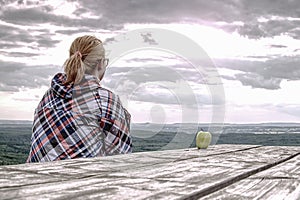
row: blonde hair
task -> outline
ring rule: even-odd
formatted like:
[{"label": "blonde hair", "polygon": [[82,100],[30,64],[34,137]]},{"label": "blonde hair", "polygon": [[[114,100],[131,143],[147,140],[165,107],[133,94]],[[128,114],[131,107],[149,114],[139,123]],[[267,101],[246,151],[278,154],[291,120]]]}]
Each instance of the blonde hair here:
[{"label": "blonde hair", "polygon": [[97,62],[101,59],[105,57],[105,51],[101,40],[93,36],[86,35],[76,38],[72,43],[69,52],[69,58],[65,61],[64,66],[64,70],[67,76],[67,80],[66,80],[65,84],[72,83],[79,83],[82,79],[85,74],[93,74],[97,65]]}]

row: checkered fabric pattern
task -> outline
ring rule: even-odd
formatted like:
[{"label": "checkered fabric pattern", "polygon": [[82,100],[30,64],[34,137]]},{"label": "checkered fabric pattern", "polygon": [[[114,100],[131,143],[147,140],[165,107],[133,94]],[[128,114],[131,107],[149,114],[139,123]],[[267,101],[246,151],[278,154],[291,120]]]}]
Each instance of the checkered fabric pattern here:
[{"label": "checkered fabric pattern", "polygon": [[46,92],[35,111],[32,131],[31,144],[31,148],[27,162],[42,162],[84,157],[106,156],[111,155],[128,153],[132,152],[132,139],[130,135],[130,115],[127,110],[123,107],[118,96],[112,92],[101,87],[98,79],[91,75],[85,75],[80,84],[76,85],[71,84],[67,85],[63,84],[66,79],[66,75],[62,73],[58,73],[52,80],[50,89]]}]

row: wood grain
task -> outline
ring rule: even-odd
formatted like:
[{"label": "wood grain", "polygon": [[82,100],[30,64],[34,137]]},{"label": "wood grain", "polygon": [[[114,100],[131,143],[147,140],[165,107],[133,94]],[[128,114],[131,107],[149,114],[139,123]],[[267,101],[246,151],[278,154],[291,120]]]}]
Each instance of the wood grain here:
[{"label": "wood grain", "polygon": [[223,189],[209,195],[202,199],[213,199],[217,198],[226,199],[271,199],[269,200],[278,199],[293,199],[297,200],[300,199],[300,155],[296,154],[298,155],[289,160],[273,167],[269,169],[258,173],[254,175],[240,181]]},{"label": "wood grain", "polygon": [[45,163],[27,164],[8,166],[0,166],[0,199],[95,199],[103,198],[112,199],[196,199],[201,197],[205,199],[217,199],[224,198],[233,199],[271,198],[273,194],[295,197],[299,194],[299,157],[300,147],[282,147],[243,145],[214,145],[205,150],[199,150],[195,148],[187,149],[147,152],[88,159],[77,159]]}]

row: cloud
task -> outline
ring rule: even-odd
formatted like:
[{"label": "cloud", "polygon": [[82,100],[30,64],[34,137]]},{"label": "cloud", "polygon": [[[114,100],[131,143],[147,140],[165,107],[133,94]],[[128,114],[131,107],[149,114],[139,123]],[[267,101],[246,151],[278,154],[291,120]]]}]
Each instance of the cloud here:
[{"label": "cloud", "polygon": [[22,63],[10,62],[6,62],[0,61],[0,91],[14,91],[14,92],[18,91],[22,88],[35,88],[43,86],[49,86],[50,84],[49,80],[50,76],[54,75],[58,70],[58,67],[49,65],[50,66],[27,66],[26,64]]},{"label": "cloud", "polygon": [[[270,37],[286,33],[295,38],[299,38],[300,33],[297,27],[299,27],[299,20],[293,20],[299,18],[296,8],[300,7],[299,1],[293,0],[283,3],[279,1],[265,0],[262,1],[258,0],[251,1],[243,0],[231,0],[227,1],[219,0],[213,0],[209,2],[202,0],[191,0],[187,3],[179,0],[167,0],[163,1],[155,0],[132,0],[128,1],[108,0],[99,1],[95,0],[82,1],[77,2],[71,1],[65,3],[76,8],[70,15],[57,15],[56,11],[60,5],[53,6],[50,1],[43,1],[34,4],[30,1],[23,2],[16,6],[9,6],[13,1],[1,3],[1,20],[13,23],[25,25],[32,24],[48,23],[59,26],[88,28],[114,30],[118,30],[122,29],[124,24],[129,23],[161,23],[184,22],[196,22],[213,25],[217,22],[224,22],[220,27],[231,32],[237,32],[250,38]],[[241,23],[234,23],[238,20]],[[93,17],[87,17],[91,14]]]},{"label": "cloud", "polygon": [[[186,65],[176,64],[172,60],[138,57],[122,62],[128,67],[118,66],[109,68],[104,78],[103,85],[111,88],[121,95],[132,94],[131,98],[135,101],[176,105],[187,105],[195,110],[195,105],[221,105],[225,102],[222,95],[211,98],[209,91],[201,90],[202,86],[208,86],[220,85],[218,78],[230,80],[225,83],[231,84],[233,80],[237,80],[243,85],[242,89],[253,91],[249,88],[261,88],[272,90],[282,89],[275,92],[281,92],[285,89],[282,80],[300,80],[299,56],[284,56],[281,52],[294,50],[294,55],[300,52],[291,44],[296,40],[290,40],[286,43],[273,36],[291,37],[300,40],[299,17],[300,2],[295,0],[289,0],[285,2],[269,0],[230,0],[226,1],[220,0],[192,0],[188,1],[174,0],[138,0],[122,1],[114,0],[58,1],[44,1],[0,0],[0,52],[1,56],[0,65],[0,91],[18,91],[22,88],[36,88],[42,86],[49,86],[51,77],[61,68],[53,65],[39,65],[30,63],[31,56],[36,64],[39,58],[46,58],[41,63],[49,60],[42,50],[48,49],[50,53],[57,52],[56,47],[64,46],[65,39],[81,33],[103,35],[103,38],[108,37],[103,43],[108,44],[118,42],[112,36],[119,32],[124,32],[126,27],[133,28],[139,24],[161,24],[176,23],[169,26],[181,24],[193,24],[216,27],[247,39],[255,39],[257,43],[265,45],[263,49],[271,49],[265,54],[260,51],[256,52],[255,45],[252,50],[253,55],[234,60],[227,59],[219,60],[215,59],[218,69],[231,69],[229,74],[219,76],[215,74],[209,77],[209,83],[206,76]],[[143,43],[157,44],[157,39],[146,33],[139,38]],[[299,117],[299,109],[294,112],[297,105],[289,106],[283,105],[282,112],[292,113]],[[207,36],[212,43],[219,44],[212,36]],[[69,9],[59,10],[66,5]],[[28,101],[35,100],[36,96],[28,99]],[[10,62],[16,58],[19,62]],[[272,38],[272,43],[266,41]],[[235,89],[235,84],[229,86]],[[131,26],[125,26],[128,24],[136,24]],[[265,98],[257,94],[258,98]],[[18,100],[27,98],[18,97]],[[248,104],[242,101],[241,105]],[[21,62],[26,59],[26,64]],[[209,68],[205,72],[210,73]],[[160,65],[161,61],[166,63]]]},{"label": "cloud", "polygon": [[5,56],[14,57],[26,57],[37,56],[40,54],[34,53],[18,52],[10,52],[0,51],[0,55],[1,54]]},{"label": "cloud", "polygon": [[132,63],[137,62],[141,63],[146,62],[153,62],[151,61],[156,62],[162,62],[163,60],[162,59],[152,58],[133,58],[128,60],[125,62]]},{"label": "cloud", "polygon": [[[0,24],[0,44],[2,49],[19,48],[26,46],[33,49],[37,49],[41,47],[51,48],[52,47],[56,47],[54,46],[61,41],[57,40],[56,40],[51,37],[55,35],[52,33],[50,33],[50,30],[44,29],[35,29],[33,28],[26,30],[16,27],[9,26]],[[31,34],[35,32],[35,35]]]},{"label": "cloud", "polygon": [[247,86],[251,86],[253,88],[258,88],[271,89],[271,90],[280,88],[281,79],[277,78],[272,78],[272,77],[267,79],[264,77],[258,74],[254,74],[246,73],[244,74],[239,74],[235,75],[236,79],[240,81],[243,85]]},{"label": "cloud", "polygon": [[144,41],[144,43],[147,43],[151,45],[157,45],[158,43],[152,38],[152,34],[150,33],[144,33],[146,34],[141,34],[142,37]]},{"label": "cloud", "polygon": [[284,34],[286,34],[296,39],[299,39],[299,33],[296,31],[298,26],[300,25],[300,21],[292,21],[287,18],[287,17],[283,19],[279,19],[269,20],[266,22],[260,22],[256,20],[252,20],[252,21],[246,23],[242,26],[237,28],[237,30],[240,34],[249,37],[247,38],[252,38],[257,39],[263,37],[271,37],[278,36]]},{"label": "cloud", "polygon": [[[0,18],[0,38],[1,54],[10,57],[36,56],[37,52],[5,51],[8,49],[25,47],[38,49],[42,47],[50,48],[56,46],[60,41],[57,36],[61,34],[68,35],[105,29],[110,31],[121,30],[126,23],[170,23],[193,22],[217,26],[215,22],[225,22],[218,26],[233,32],[237,32],[250,38],[270,37],[284,33],[296,38],[300,35],[298,28],[300,21],[295,19],[299,17],[295,9],[300,6],[299,1],[289,1],[285,3],[269,0],[260,1],[232,0],[228,1],[214,0],[209,2],[202,0],[192,0],[187,3],[179,0],[166,1],[152,0],[135,0],[127,1],[107,0],[101,1],[90,0],[83,2],[67,1],[67,5],[74,5],[74,11],[69,15],[61,15],[56,12],[59,6],[53,6],[50,0],[37,2],[29,1],[1,1]],[[298,64],[300,60],[296,57],[282,57],[263,62],[255,61],[223,60],[219,66],[244,72],[234,77],[245,85],[270,89],[279,88],[281,79],[299,80]],[[179,66],[170,66],[171,68],[162,67],[144,68],[124,68],[119,71],[111,71],[111,75],[115,74],[114,79],[107,79],[108,85],[114,87],[118,80],[130,80],[137,84],[162,81],[175,82],[182,79],[200,84],[205,84],[203,77],[198,73],[188,70],[185,65],[182,71]],[[142,34],[143,42],[156,43],[150,34]],[[22,64],[18,63],[21,67],[21,71],[25,77],[31,70]],[[10,88],[14,83],[4,78],[1,83]],[[1,67],[4,72],[11,63],[2,61]],[[269,48],[285,48],[285,45],[273,44]],[[41,26],[41,24],[48,24],[55,27],[55,30]],[[24,86],[33,87],[30,82],[23,82]],[[108,38],[105,43],[113,42],[114,39]],[[20,86],[20,81],[16,82],[15,86]],[[47,72],[43,78],[49,77]],[[137,59],[128,62],[136,62]],[[262,57],[255,55],[251,57]]]},{"label": "cloud", "polygon": [[105,41],[103,41],[104,46],[106,44],[108,44],[114,42],[115,42],[115,38],[107,38],[106,40],[105,38]]},{"label": "cloud", "polygon": [[288,114],[292,116],[295,116],[300,118],[300,110],[299,105],[295,104],[287,104],[283,103],[281,104],[275,105],[275,108],[281,112],[283,112]]},{"label": "cloud", "polygon": [[[283,79],[290,80],[300,80],[300,66],[299,68],[300,58],[297,56],[285,56],[263,61],[256,61],[224,59],[220,60],[216,60],[217,66],[220,68],[226,68],[241,71],[245,73],[239,73],[234,76],[235,79],[239,81],[244,85],[248,85],[254,88],[276,89],[280,89],[280,83]],[[225,79],[232,80],[233,77],[223,76],[221,77]]]},{"label": "cloud", "polygon": [[[123,1],[111,0],[102,1],[90,0],[89,3],[80,4],[95,15],[100,13],[103,21],[113,24],[138,23],[157,23],[188,22],[198,22],[212,25],[216,22],[225,22],[221,27],[231,32],[237,32],[250,38],[271,37],[285,33],[295,38],[299,38],[300,33],[297,28],[299,25],[299,20],[293,20],[293,18],[299,18],[296,8],[300,7],[299,1],[291,0],[285,3],[278,1],[266,0],[262,1],[258,0],[251,1],[243,0],[231,0],[227,1],[219,0],[213,0],[209,2],[202,0],[192,0],[187,3],[179,0],[162,1],[156,0],[139,0]],[[241,23],[235,23],[238,19]]]},{"label": "cloud", "polygon": [[[166,81],[146,83],[142,85],[136,85],[131,91],[129,90],[127,94],[132,101],[137,101],[154,103],[158,104],[177,105],[183,106],[194,107],[198,105],[196,98],[197,96],[201,97],[202,103],[211,104],[210,97],[208,97],[203,94],[199,94],[190,87],[187,82],[180,80],[182,81],[170,82]],[[134,84],[130,84],[131,86]]]},{"label": "cloud", "polygon": [[296,8],[300,8],[300,2],[296,0],[291,0],[287,2],[283,3],[281,1],[265,0],[262,1],[258,0],[250,1],[244,0],[238,1],[240,5],[239,10],[239,17],[234,16],[244,24],[240,25],[237,25],[235,30],[236,30],[242,35],[246,36],[250,38],[271,37],[283,34],[286,34],[298,40],[300,35],[297,28],[300,23],[299,18],[299,14]]},{"label": "cloud", "polygon": [[[0,17],[1,20],[9,23],[27,26],[47,23],[56,26],[57,30],[42,30],[40,36],[31,36],[30,33],[38,30],[14,30],[10,27],[2,25],[0,35],[6,35],[11,41],[38,42],[40,47],[51,47],[60,41],[55,41],[47,36],[57,33],[62,34],[76,34],[82,32],[92,32],[100,29],[111,30],[122,30],[125,23],[171,23],[194,22],[219,27],[230,32],[237,32],[242,35],[252,38],[258,39],[262,37],[272,37],[277,35],[286,34],[296,38],[300,38],[300,32],[298,28],[300,24],[300,20],[294,20],[298,18],[295,8],[300,5],[297,1],[289,1],[283,5],[282,3],[269,0],[260,1],[232,0],[225,2],[221,0],[213,0],[209,2],[202,0],[192,0],[188,3],[179,0],[165,1],[151,0],[111,1],[105,0],[100,2],[95,0],[88,0],[90,1],[80,2],[69,1],[61,4],[67,4],[74,7],[74,11],[69,15],[58,14],[57,10],[60,5],[46,1],[35,3],[28,1],[20,1],[11,7],[12,1],[6,3],[2,2]],[[143,36],[145,42],[156,43],[150,35],[144,34]],[[13,44],[1,44],[9,47]],[[216,25],[217,22],[224,22],[220,25]],[[92,14],[92,18],[86,14]],[[106,40],[107,43],[112,41]]]},{"label": "cloud", "polygon": [[[243,9],[243,5],[241,1],[231,0],[225,2],[221,0],[212,0],[208,3],[204,0],[191,0],[187,3],[179,0],[167,0],[163,1],[155,0],[129,0],[131,1],[104,0],[100,2],[96,0],[90,0],[86,2],[79,2],[80,6],[77,12],[80,13],[80,11],[83,7],[94,15],[101,16],[101,23],[104,23],[122,26],[125,24],[130,23],[136,24],[141,23],[147,24],[148,23],[155,23],[159,24],[164,23],[176,23],[193,22],[207,24],[213,24],[217,21],[226,21],[230,23],[235,21],[241,17]],[[237,27],[236,27],[230,30],[235,31]]]},{"label": "cloud", "polygon": [[[155,64],[149,65],[141,63],[141,66],[135,67],[110,67],[107,71],[104,80],[104,84],[111,88],[115,88],[119,85],[129,80],[133,82],[138,85],[143,84],[154,82],[171,82],[175,83],[177,81],[193,82],[194,83],[206,85],[209,84],[219,84],[215,82],[209,82],[205,81],[210,77],[204,77],[204,74],[202,74],[198,71],[192,67],[188,65],[178,65],[162,66]],[[145,63],[153,61],[153,59],[148,59],[150,60],[144,59],[136,59]]]},{"label": "cloud", "polygon": [[274,44],[269,46],[271,48],[287,48],[289,46],[283,45],[278,45]]},{"label": "cloud", "polygon": [[[110,67],[103,80],[103,86],[108,88],[120,95],[123,99],[130,96],[130,99],[135,101],[148,102],[163,104],[184,105],[195,108],[200,105],[217,105],[224,104],[224,97],[220,94],[217,95],[207,90],[213,90],[215,87],[209,88],[200,73],[192,68],[184,67],[180,65],[176,65],[168,67],[145,66],[137,67]],[[210,95],[214,95],[213,99]]]}]

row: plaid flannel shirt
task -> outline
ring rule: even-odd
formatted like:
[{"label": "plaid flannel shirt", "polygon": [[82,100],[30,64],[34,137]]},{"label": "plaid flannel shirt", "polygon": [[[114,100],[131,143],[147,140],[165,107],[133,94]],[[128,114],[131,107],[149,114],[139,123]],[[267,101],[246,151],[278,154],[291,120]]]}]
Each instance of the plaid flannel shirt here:
[{"label": "plaid flannel shirt", "polygon": [[130,135],[130,115],[127,110],[123,107],[117,95],[110,91],[101,87],[98,79],[91,75],[85,75],[80,84],[76,85],[72,84],[66,85],[63,84],[66,79],[66,75],[62,73],[58,73],[52,80],[50,89],[46,92],[35,111],[32,131],[31,146],[29,156],[26,162],[41,162],[59,160],[83,157],[92,157],[128,153],[132,152],[132,139]]}]

